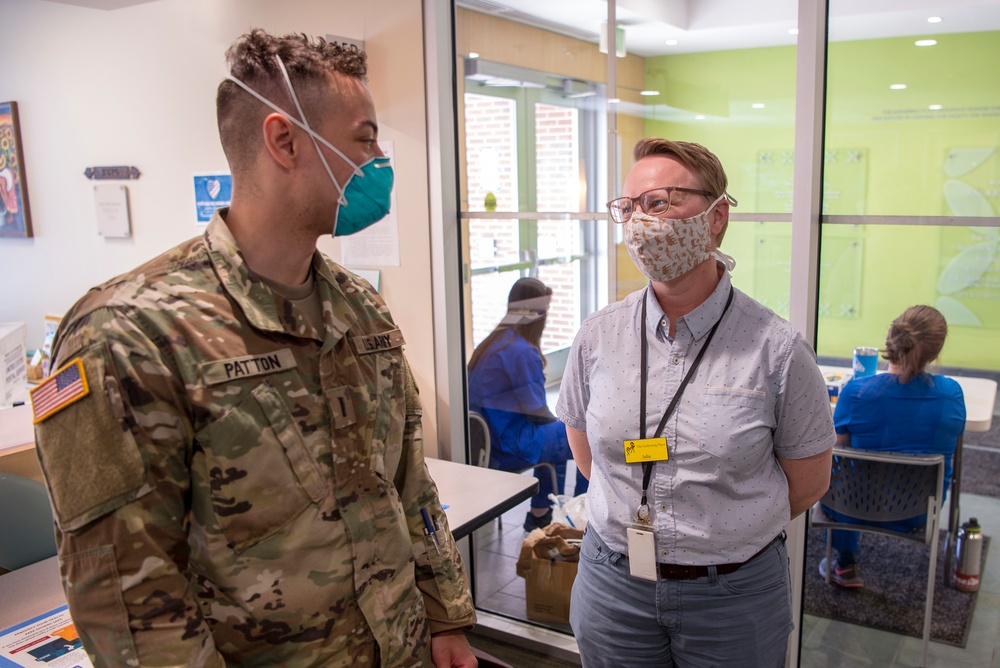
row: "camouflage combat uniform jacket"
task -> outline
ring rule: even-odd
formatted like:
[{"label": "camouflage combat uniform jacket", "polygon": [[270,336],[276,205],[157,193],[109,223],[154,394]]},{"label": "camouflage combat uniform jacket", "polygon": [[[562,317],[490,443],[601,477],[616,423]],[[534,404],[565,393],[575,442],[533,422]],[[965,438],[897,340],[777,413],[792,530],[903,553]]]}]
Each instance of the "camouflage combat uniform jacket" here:
[{"label": "camouflage combat uniform jacket", "polygon": [[[401,348],[403,341],[380,297],[366,284],[316,252],[313,262],[326,330],[318,333],[296,307],[250,275],[222,218],[217,214],[204,234],[87,293],[64,318],[57,338],[55,368],[81,359],[89,394],[46,417],[36,427],[39,454],[53,500],[63,581],[73,618],[95,665],[366,666],[379,657],[385,666],[430,666],[429,633],[471,625],[475,620],[467,580],[423,457],[420,402]],[[443,528],[440,553],[424,534],[421,507]]]}]

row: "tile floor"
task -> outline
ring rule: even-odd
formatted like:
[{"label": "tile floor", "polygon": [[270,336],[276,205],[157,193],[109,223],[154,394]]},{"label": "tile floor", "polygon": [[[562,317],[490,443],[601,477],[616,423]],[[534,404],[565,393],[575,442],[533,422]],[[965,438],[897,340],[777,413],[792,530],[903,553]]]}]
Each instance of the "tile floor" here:
[{"label": "tile floor", "polygon": [[[800,668],[823,668],[869,666],[880,668],[906,668],[920,665],[921,640],[807,615],[803,621]],[[516,575],[516,560],[525,534],[522,525],[529,504],[525,502],[504,514],[502,532],[494,521],[475,533],[474,571],[477,602],[480,608],[517,619],[525,620],[525,581]],[[960,648],[932,642],[930,646],[928,668],[1000,668],[1000,541],[995,541],[988,555],[966,648]],[[986,535],[1000,539],[1000,499],[968,494],[962,494],[961,518],[977,517]],[[570,634],[568,624],[540,624]]]}]

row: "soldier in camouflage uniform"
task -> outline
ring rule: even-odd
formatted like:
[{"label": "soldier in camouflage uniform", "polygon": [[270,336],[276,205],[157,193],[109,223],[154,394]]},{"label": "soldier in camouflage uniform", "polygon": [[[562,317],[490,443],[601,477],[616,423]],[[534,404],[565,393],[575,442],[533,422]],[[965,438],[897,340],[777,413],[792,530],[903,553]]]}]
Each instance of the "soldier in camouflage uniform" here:
[{"label": "soldier in camouflage uniform", "polygon": [[[463,630],[476,622],[466,577],[423,457],[420,400],[402,350],[403,338],[377,292],[315,250],[317,236],[357,223],[350,206],[389,196],[345,187],[367,162],[379,159],[374,109],[364,84],[365,55],[352,47],[255,31],[242,37],[228,52],[233,77],[219,86],[219,132],[235,179],[232,207],[218,211],[204,235],[90,291],[64,318],[55,344],[56,381],[74,376],[36,416],[38,449],[55,510],[62,575],[71,613],[95,666],[140,666],[476,666]],[[425,535],[421,509],[439,526],[440,545]]]}]

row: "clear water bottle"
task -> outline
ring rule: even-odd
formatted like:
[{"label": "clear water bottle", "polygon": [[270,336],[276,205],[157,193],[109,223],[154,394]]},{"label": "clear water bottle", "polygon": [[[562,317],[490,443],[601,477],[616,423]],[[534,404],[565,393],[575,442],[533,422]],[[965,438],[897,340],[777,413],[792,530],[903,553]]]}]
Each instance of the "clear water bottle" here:
[{"label": "clear water bottle", "polygon": [[968,522],[961,524],[956,543],[956,561],[954,577],[955,588],[964,591],[973,592],[978,590],[980,581],[980,568],[983,544],[981,528],[976,518],[971,518]]}]

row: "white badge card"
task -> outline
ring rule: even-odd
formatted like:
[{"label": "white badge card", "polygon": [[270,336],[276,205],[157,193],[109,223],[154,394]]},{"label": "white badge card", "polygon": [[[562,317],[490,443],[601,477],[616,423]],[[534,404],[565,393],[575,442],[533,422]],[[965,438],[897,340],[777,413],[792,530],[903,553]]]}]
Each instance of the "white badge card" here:
[{"label": "white badge card", "polygon": [[658,577],[658,570],[656,558],[654,533],[651,529],[634,527],[627,527],[628,554],[630,575],[636,578],[652,581],[656,581]]}]

